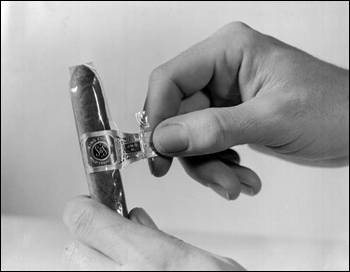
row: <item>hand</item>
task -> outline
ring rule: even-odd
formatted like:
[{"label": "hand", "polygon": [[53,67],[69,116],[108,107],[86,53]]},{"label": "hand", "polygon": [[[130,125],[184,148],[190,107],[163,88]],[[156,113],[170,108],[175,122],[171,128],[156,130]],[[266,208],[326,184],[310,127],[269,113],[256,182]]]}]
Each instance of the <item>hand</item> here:
[{"label": "hand", "polygon": [[151,129],[155,129],[152,136],[154,147],[162,156],[150,161],[151,172],[156,176],[163,176],[169,169],[172,161],[171,157],[180,157],[180,161],[189,175],[199,182],[212,188],[225,198],[236,199],[243,188],[249,194],[247,186],[252,187],[251,194],[258,193],[262,184],[254,172],[238,165],[238,155],[231,150],[224,151],[235,145],[254,144],[282,157],[303,163],[322,161],[324,165],[347,164],[349,155],[349,71],[321,61],[297,49],[256,31],[241,23],[230,23],[202,42],[194,46],[173,59],[155,69],[150,77],[147,97],[144,108],[149,118]]},{"label": "hand", "polygon": [[130,220],[125,219],[105,206],[87,197],[78,197],[68,202],[65,208],[64,217],[64,221],[74,236],[77,240],[66,249],[65,260],[69,270],[114,270],[121,271],[128,270],[132,271],[145,270],[158,271],[179,270],[202,270],[206,271],[213,270],[240,271],[244,270],[240,265],[233,260],[215,255],[196,248],[160,231],[152,220],[144,210],[140,208],[133,209],[130,213]]}]

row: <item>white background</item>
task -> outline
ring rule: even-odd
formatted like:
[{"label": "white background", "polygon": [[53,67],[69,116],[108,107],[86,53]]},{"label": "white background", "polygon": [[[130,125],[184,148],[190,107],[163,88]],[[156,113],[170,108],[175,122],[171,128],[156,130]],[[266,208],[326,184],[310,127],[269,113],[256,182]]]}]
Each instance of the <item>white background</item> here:
[{"label": "white background", "polygon": [[[15,2],[1,3],[1,214],[42,217],[58,220],[61,216],[65,202],[76,195],[88,194],[68,90],[69,66],[85,62],[93,61],[103,81],[113,118],[122,131],[136,131],[138,127],[133,115],[142,109],[146,94],[149,74],[156,67],[196,43],[204,39],[222,26],[232,21],[242,21],[259,31],[275,37],[327,61],[348,69],[349,65],[349,2],[280,2],[110,2]],[[235,148],[241,154],[242,164],[251,167],[261,176],[263,187],[261,193],[253,198],[242,195],[237,201],[227,202],[186,176],[177,161],[165,178],[157,179],[149,174],[147,163],[139,163],[121,171],[129,208],[140,206],[145,208],[163,230],[216,253],[224,254],[251,268],[273,268],[277,261],[288,265],[276,269],[295,268],[326,269],[348,267],[349,237],[349,167],[324,169],[297,165],[264,155],[244,146]],[[287,256],[283,251],[275,250],[272,241],[276,241],[285,248],[302,243],[313,245],[310,249],[303,247],[308,257],[304,258],[296,251]],[[252,246],[242,255],[238,249],[247,245]],[[261,258],[262,266],[254,260],[260,254],[267,257]],[[262,242],[269,253],[259,252]],[[6,247],[2,241],[1,252]]]}]

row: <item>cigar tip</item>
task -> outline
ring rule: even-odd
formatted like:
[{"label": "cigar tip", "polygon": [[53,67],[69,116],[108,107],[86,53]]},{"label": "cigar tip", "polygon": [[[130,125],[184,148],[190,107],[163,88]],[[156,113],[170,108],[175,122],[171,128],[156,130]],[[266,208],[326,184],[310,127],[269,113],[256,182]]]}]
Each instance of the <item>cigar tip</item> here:
[{"label": "cigar tip", "polygon": [[95,73],[88,67],[84,65],[78,65],[74,70],[71,77],[71,86],[72,88],[77,87],[83,87],[89,84],[92,84],[95,77]]}]

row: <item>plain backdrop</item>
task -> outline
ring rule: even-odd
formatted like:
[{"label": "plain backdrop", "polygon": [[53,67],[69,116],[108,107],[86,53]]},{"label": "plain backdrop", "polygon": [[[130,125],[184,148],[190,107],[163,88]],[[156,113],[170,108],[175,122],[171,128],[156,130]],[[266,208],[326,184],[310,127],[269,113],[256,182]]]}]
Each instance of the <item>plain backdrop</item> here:
[{"label": "plain backdrop", "polygon": [[[322,59],[348,69],[349,65],[349,2],[300,2],[287,1],[283,2],[15,2],[1,3],[1,214],[42,217],[60,219],[66,201],[74,196],[88,193],[68,90],[69,66],[93,61],[102,79],[113,118],[121,131],[132,132],[138,129],[133,113],[142,110],[146,95],[149,75],[153,69],[194,44],[204,39],[224,25],[232,21],[242,21],[259,31],[275,37]],[[181,236],[181,230],[209,237],[215,242],[217,237],[225,247],[235,244],[234,240],[219,238],[232,235],[251,238],[254,244],[254,237],[264,237],[265,241],[281,237],[291,244],[295,241],[313,241],[320,243],[320,251],[315,260],[336,258],[337,262],[348,264],[349,238],[349,167],[335,168],[318,168],[297,165],[259,153],[245,146],[236,147],[242,158],[242,164],[251,167],[260,175],[263,185],[262,193],[252,198],[243,195],[235,202],[228,202],[194,181],[186,175],[176,160],[166,177],[158,179],[149,174],[147,163],[138,163],[121,170],[129,209],[136,206],[144,207],[164,231]],[[329,242],[340,246],[338,251],[333,251],[325,246]]]}]

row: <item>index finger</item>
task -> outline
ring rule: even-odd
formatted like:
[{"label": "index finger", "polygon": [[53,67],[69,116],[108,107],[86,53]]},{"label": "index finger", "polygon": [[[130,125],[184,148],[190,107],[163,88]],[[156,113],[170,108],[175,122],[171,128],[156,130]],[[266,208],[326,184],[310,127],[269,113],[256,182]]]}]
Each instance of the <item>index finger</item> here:
[{"label": "index finger", "polygon": [[[164,64],[155,69],[150,76],[148,92],[144,108],[148,116],[150,123],[150,129],[154,130],[155,127],[164,120],[177,115],[180,108],[182,99],[193,94],[206,86],[209,82],[213,75],[214,69],[215,58],[212,53],[208,58],[207,52],[213,52],[208,49],[208,45],[205,41],[196,45]],[[149,160],[150,169],[152,174],[159,177],[165,175],[171,166],[172,158],[160,156]]]},{"label": "index finger", "polygon": [[170,248],[172,245],[164,234],[154,228],[145,227],[135,223],[121,216],[104,205],[95,201],[90,198],[81,196],[70,200],[66,205],[64,212],[63,220],[75,238],[86,245],[100,252],[113,260],[120,265],[125,265],[128,261],[132,262],[133,257],[140,251],[154,253],[148,249],[167,244]]},{"label": "index finger", "polygon": [[[200,91],[210,83],[218,80],[216,74],[228,74],[223,69],[227,60],[226,49],[227,32],[225,27],[205,40],[195,45],[187,50],[154,70],[150,77],[147,97],[144,107],[150,123],[150,129],[154,130],[161,122],[171,117],[178,115],[182,100]],[[149,160],[151,173],[156,176],[162,176],[166,174],[170,167],[172,158],[161,156]],[[236,77],[235,72],[238,71],[240,61],[233,65],[235,70],[231,76]]]}]

